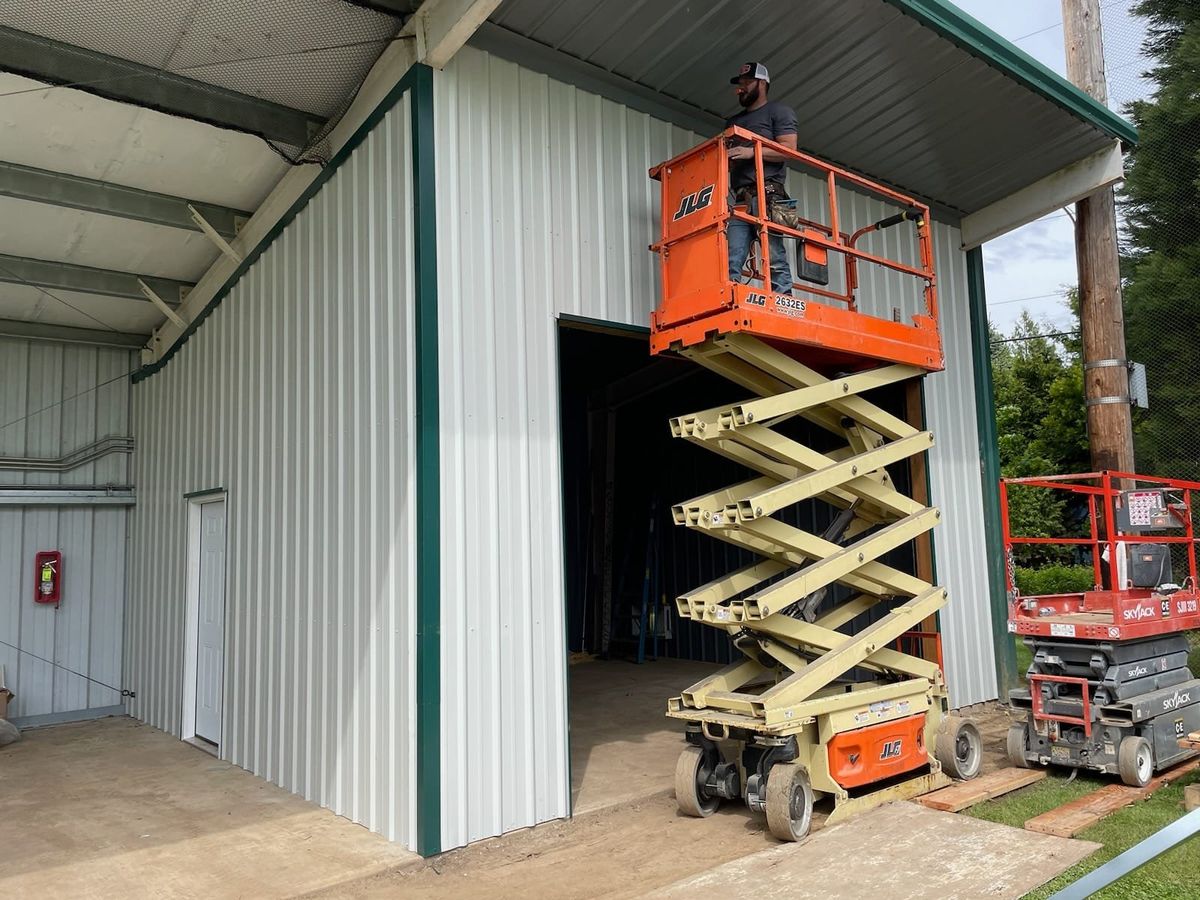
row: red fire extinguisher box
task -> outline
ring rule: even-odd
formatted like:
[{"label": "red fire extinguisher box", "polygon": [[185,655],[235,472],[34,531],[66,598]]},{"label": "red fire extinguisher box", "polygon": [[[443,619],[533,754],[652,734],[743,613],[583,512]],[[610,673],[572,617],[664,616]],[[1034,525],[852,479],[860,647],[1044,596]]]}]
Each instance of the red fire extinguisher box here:
[{"label": "red fire extinguisher box", "polygon": [[34,600],[38,603],[59,605],[61,599],[62,577],[62,555],[60,551],[39,551],[35,557],[35,589]]}]

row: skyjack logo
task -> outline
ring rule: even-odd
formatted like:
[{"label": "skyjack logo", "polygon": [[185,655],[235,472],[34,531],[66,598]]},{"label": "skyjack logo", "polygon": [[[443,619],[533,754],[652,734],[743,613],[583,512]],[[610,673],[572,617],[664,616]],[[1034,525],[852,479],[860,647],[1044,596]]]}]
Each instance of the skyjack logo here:
[{"label": "skyjack logo", "polygon": [[1148,674],[1148,669],[1143,666],[1136,666],[1129,669],[1126,676],[1128,678],[1135,678],[1142,677]]},{"label": "skyjack logo", "polygon": [[1191,702],[1190,692],[1180,691],[1176,690],[1172,697],[1165,698],[1163,701],[1162,710],[1167,711],[1176,709]]},{"label": "skyjack logo", "polygon": [[1156,617],[1157,611],[1154,606],[1142,606],[1140,605],[1132,609],[1127,609],[1123,611],[1123,617],[1126,622],[1137,622],[1147,618]]}]

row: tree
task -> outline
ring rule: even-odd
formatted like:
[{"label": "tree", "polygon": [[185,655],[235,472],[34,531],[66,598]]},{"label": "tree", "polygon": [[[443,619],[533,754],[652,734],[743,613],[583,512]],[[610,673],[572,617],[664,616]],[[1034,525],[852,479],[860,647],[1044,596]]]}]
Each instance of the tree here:
[{"label": "tree", "polygon": [[1135,433],[1139,472],[1200,480],[1200,365],[1196,361],[1200,330],[1200,5],[1193,0],[1141,0],[1132,11],[1149,19],[1149,33],[1143,49],[1156,63],[1147,75],[1157,86],[1150,100],[1133,102],[1128,110],[1139,132],[1139,142],[1132,150],[1121,200],[1129,237],[1123,260],[1126,335],[1129,357],[1146,365],[1150,386],[1150,409],[1140,417]]},{"label": "tree", "polygon": [[[1039,325],[1025,312],[1007,337],[992,329],[992,364],[1001,473],[1007,478],[1087,472],[1088,452],[1080,345],[1077,337],[1051,337],[1052,329]],[[1077,533],[1080,523],[1080,511],[1047,490],[1014,488],[1009,491],[1009,516],[1013,533],[1029,536],[1065,536]],[[1025,549],[1022,562],[1066,561],[1071,553],[1059,547]],[[1078,326],[1078,303],[1073,301],[1072,308]]]}]

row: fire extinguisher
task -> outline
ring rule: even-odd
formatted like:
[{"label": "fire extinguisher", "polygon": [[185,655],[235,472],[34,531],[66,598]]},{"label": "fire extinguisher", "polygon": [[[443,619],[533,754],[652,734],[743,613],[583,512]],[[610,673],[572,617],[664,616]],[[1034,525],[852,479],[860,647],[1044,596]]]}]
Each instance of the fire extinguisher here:
[{"label": "fire extinguisher", "polygon": [[62,583],[62,555],[60,551],[41,551],[36,554],[35,561],[35,602],[45,604],[53,604],[57,606],[60,602]]}]

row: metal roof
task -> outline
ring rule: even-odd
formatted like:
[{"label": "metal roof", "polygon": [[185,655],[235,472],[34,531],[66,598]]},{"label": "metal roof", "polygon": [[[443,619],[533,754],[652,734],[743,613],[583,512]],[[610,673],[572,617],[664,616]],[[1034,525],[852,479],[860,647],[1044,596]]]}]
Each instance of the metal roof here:
[{"label": "metal roof", "polygon": [[505,0],[473,41],[482,48],[560,76],[583,78],[592,89],[605,84],[633,105],[659,95],[660,107],[692,128],[705,121],[713,129],[737,109],[728,80],[746,59],[766,62],[771,72],[771,98],[791,104],[798,116],[800,148],[914,193],[958,214],[973,212],[1120,139],[1136,140],[1132,126],[950,4],[937,0],[718,0]]},{"label": "metal roof", "polygon": [[228,241],[290,168],[284,157],[321,158],[323,136],[353,98],[364,77],[414,7],[415,0],[137,0],[88,5],[66,0],[8,0],[0,6],[0,333],[128,346],[143,346],[165,315],[142,293],[138,277],[170,306],[176,306],[221,252],[192,219],[190,204]]}]

